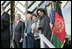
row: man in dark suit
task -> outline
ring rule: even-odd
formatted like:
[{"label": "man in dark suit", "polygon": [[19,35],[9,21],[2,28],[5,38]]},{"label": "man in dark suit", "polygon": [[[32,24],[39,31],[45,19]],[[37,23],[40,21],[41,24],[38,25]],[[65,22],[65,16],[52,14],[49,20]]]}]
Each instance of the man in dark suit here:
[{"label": "man in dark suit", "polygon": [[49,23],[49,17],[47,15],[46,11],[44,9],[40,8],[37,10],[37,15],[40,16],[41,19],[39,29],[43,30],[42,31],[42,34],[44,34],[46,38],[50,41],[52,33],[51,32],[50,26]]},{"label": "man in dark suit", "polygon": [[14,42],[14,48],[22,48],[23,35],[23,32],[25,27],[25,23],[21,21],[20,22],[21,16],[20,14],[16,14],[15,17],[15,22],[13,24],[12,31],[13,35],[12,39]]},{"label": "man in dark suit", "polygon": [[1,48],[9,48],[10,44],[10,35],[9,37],[10,33],[10,17],[8,13],[4,12],[4,8],[1,4]]}]

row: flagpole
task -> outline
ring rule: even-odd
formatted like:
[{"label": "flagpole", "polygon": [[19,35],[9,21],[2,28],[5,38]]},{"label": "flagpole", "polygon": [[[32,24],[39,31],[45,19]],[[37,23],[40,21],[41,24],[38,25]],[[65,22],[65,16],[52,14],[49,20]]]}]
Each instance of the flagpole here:
[{"label": "flagpole", "polygon": [[[52,42],[52,38],[54,33],[53,32],[54,32],[54,28],[52,28],[52,34],[51,40]],[[51,1],[51,5],[53,2],[54,1]],[[52,11],[50,12],[52,13]],[[50,15],[52,16],[52,14]],[[51,8],[51,10],[52,10],[52,9]],[[52,21],[51,22],[52,24]]]},{"label": "flagpole", "polygon": [[47,0],[46,2],[45,0],[45,10],[46,8]]},{"label": "flagpole", "polygon": [[38,2],[35,3],[37,4],[36,7],[37,9],[39,7]]}]

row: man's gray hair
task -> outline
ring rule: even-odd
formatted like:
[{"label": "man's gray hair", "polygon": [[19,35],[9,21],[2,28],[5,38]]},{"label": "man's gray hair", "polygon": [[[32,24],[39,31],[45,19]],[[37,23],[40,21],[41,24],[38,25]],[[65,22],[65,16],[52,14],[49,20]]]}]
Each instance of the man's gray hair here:
[{"label": "man's gray hair", "polygon": [[16,15],[20,17],[21,19],[21,15],[17,13]]}]

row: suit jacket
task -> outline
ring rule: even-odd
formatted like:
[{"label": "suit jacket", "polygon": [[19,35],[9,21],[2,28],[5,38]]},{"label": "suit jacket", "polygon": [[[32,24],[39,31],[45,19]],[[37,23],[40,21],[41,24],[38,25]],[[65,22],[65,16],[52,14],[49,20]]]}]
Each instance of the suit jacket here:
[{"label": "suit jacket", "polygon": [[4,12],[1,16],[1,26],[3,26],[3,29],[1,29],[1,40],[8,40],[10,36],[9,37],[10,33],[10,17],[8,13]]},{"label": "suit jacket", "polygon": [[49,41],[51,38],[51,33],[52,35],[49,23],[49,17],[46,15],[45,14],[41,20],[40,25],[40,29],[42,30],[42,34],[44,34],[48,39]]},{"label": "suit jacket", "polygon": [[14,21],[12,31],[13,35],[12,33],[13,37],[12,35],[12,40],[14,40],[18,42],[19,42],[20,39],[23,38],[23,32],[25,27],[25,23],[21,21],[20,20],[15,28],[15,23]]}]

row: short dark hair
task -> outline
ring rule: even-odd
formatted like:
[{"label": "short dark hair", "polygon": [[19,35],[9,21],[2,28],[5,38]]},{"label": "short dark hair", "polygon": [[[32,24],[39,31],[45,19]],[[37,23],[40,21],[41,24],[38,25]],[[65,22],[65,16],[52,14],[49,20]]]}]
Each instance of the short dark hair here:
[{"label": "short dark hair", "polygon": [[[33,12],[31,11],[27,11],[27,14],[31,14],[31,16]],[[32,20],[32,17],[31,18]]]},{"label": "short dark hair", "polygon": [[31,11],[27,11],[27,14],[32,14],[34,12]]},{"label": "short dark hair", "polygon": [[41,8],[37,9],[37,14],[39,17],[38,11],[42,11],[44,14],[45,16],[45,9]]},{"label": "short dark hair", "polygon": [[34,13],[33,12],[32,17],[35,16],[37,19],[37,15]]}]

